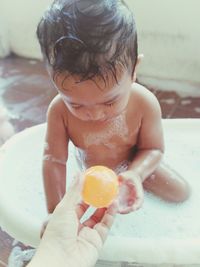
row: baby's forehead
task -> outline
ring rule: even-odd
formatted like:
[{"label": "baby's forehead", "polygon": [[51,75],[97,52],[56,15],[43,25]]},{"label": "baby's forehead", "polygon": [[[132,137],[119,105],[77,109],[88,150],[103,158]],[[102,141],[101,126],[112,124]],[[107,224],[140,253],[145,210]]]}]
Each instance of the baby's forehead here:
[{"label": "baby's forehead", "polygon": [[95,87],[102,91],[108,92],[112,90],[119,90],[130,76],[129,72],[125,70],[120,72],[118,72],[116,77],[111,73],[107,73],[107,75],[103,76],[97,76],[87,79],[84,80],[80,75],[76,74],[71,74],[64,72],[56,74],[53,74],[53,79],[55,83],[59,90],[68,91],[72,91],[70,90],[86,87]]}]

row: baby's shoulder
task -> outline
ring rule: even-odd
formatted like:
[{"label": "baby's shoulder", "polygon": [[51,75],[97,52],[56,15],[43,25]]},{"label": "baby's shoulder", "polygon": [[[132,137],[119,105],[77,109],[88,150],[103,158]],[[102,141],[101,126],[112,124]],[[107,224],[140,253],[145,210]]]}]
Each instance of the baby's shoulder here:
[{"label": "baby's shoulder", "polygon": [[160,106],[158,101],[156,97],[150,90],[143,86],[137,83],[133,83],[131,93],[131,99],[132,103],[133,103],[139,107],[144,110],[153,109],[157,108],[160,109]]},{"label": "baby's shoulder", "polygon": [[49,105],[47,112],[47,120],[50,121],[54,121],[54,123],[64,122],[66,125],[68,116],[68,110],[62,99],[59,94],[55,96]]},{"label": "baby's shoulder", "polygon": [[57,114],[61,113],[62,114],[66,112],[67,112],[67,110],[66,106],[63,101],[60,95],[58,95],[60,94],[56,95],[50,103],[48,109],[48,114],[50,111],[50,113],[52,112]]}]

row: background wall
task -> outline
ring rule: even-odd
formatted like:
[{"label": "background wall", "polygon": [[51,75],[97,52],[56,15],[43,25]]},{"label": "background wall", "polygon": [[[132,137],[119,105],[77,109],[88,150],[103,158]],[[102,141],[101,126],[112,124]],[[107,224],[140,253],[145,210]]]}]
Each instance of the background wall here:
[{"label": "background wall", "polygon": [[44,11],[52,1],[50,0],[0,0],[0,48],[0,57],[6,56],[11,51],[21,56],[34,58],[41,59],[41,55],[39,46],[36,37],[36,27]]},{"label": "background wall", "polygon": [[158,85],[165,89],[176,88],[183,91],[198,89],[200,92],[200,7],[200,0],[169,0],[165,1],[157,0],[125,0],[132,9],[135,15],[138,30],[139,42],[139,49],[141,53],[144,53],[144,59],[139,69],[138,75],[141,81],[154,86]]},{"label": "background wall", "polygon": [[[145,55],[144,59],[139,68],[138,75],[140,81],[151,86],[158,84],[165,89],[175,86],[183,90],[189,88],[187,84],[190,84],[190,89],[200,89],[200,19],[199,11],[200,9],[200,0],[169,0],[165,1],[157,0],[125,0],[134,12],[138,29],[139,45],[139,51]],[[26,57],[41,58],[41,56],[35,33],[37,23],[43,12],[51,1],[49,0],[0,0],[0,56],[6,56],[12,51],[17,54]]]}]

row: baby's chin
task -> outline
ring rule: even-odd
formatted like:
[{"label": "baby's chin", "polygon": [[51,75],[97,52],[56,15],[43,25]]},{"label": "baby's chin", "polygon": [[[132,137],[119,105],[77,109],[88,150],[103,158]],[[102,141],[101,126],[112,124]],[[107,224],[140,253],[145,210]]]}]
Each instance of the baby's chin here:
[{"label": "baby's chin", "polygon": [[116,119],[123,114],[124,114],[125,110],[124,108],[121,112],[117,112],[114,114],[108,115],[108,116],[97,119],[92,119],[84,117],[79,116],[75,114],[73,114],[75,117],[82,121],[87,122],[94,122],[98,123],[98,122],[100,123],[105,122],[109,122]]},{"label": "baby's chin", "polygon": [[116,115],[118,116],[114,116],[100,119],[90,119],[80,118],[78,117],[81,121],[95,123],[104,123],[109,122],[113,120],[120,115]]},{"label": "baby's chin", "polygon": [[85,122],[97,123],[101,123],[106,122],[110,119],[105,118],[107,119],[96,119],[98,120],[92,119],[84,119],[78,118],[81,120]]}]

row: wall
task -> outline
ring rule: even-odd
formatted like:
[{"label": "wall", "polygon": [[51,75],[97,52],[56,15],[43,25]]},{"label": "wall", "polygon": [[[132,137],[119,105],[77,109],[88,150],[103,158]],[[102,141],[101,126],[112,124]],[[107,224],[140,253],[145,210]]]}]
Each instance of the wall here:
[{"label": "wall", "polygon": [[[139,69],[138,75],[141,81],[152,84],[157,84],[162,87],[167,89],[174,86],[179,88],[181,90],[192,90],[196,88],[200,89],[200,12],[200,0],[166,0],[168,1],[154,0],[149,1],[141,0],[125,0],[132,9],[135,15],[138,30],[139,42],[139,49],[141,53],[144,53],[144,59]],[[164,78],[165,83],[162,82]]]},{"label": "wall", "polygon": [[[200,17],[199,13],[200,7],[200,0],[169,0],[165,1],[157,0],[125,0],[133,10],[135,14],[138,31],[139,43],[139,49],[145,56],[143,61],[139,68],[138,75],[140,81],[152,85],[159,83],[166,89],[174,85],[178,86],[189,83],[196,88],[200,88]],[[2,21],[0,25],[0,56],[5,56],[11,51],[26,57],[41,58],[39,47],[35,34],[36,25],[44,10],[51,1],[49,0],[15,0],[11,1],[5,0],[0,0],[0,16]]]},{"label": "wall", "polygon": [[[11,51],[21,56],[28,57],[37,58],[41,58],[40,48],[36,38],[36,26],[38,22],[44,11],[52,1],[48,0],[0,0],[0,17],[2,21],[0,25],[0,41],[1,39],[0,48],[0,57],[5,56]],[[2,40],[6,38],[8,40],[2,44]]]}]

